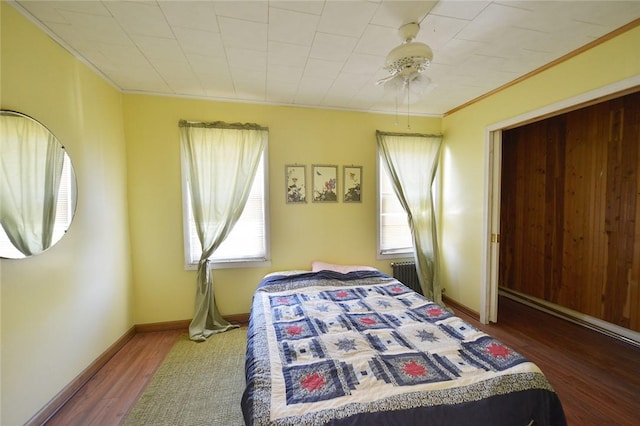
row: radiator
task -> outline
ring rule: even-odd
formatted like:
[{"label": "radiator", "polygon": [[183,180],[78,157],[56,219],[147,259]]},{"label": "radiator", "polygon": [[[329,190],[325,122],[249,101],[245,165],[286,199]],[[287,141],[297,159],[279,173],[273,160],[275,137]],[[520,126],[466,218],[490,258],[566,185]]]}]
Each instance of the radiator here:
[{"label": "radiator", "polygon": [[393,272],[393,277],[402,283],[420,294],[423,294],[417,273],[415,262],[393,262],[391,264]]}]

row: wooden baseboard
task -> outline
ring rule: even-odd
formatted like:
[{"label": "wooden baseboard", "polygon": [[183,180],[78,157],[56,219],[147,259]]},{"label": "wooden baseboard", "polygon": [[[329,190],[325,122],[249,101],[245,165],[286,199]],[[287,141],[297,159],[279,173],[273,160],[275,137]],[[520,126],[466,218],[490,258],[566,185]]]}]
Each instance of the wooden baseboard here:
[{"label": "wooden baseboard", "polygon": [[192,320],[179,320],[177,321],[173,321],[157,323],[139,324],[134,326],[136,333],[142,333],[163,331],[178,330],[183,330],[188,331],[189,325]]},{"label": "wooden baseboard", "polygon": [[479,320],[480,316],[478,312],[472,310],[466,306],[461,304],[454,300],[444,295],[443,294],[442,298],[445,305],[452,308],[452,309],[460,311],[473,318]]},{"label": "wooden baseboard", "polygon": [[249,319],[249,315],[248,313],[246,314],[239,314],[224,316],[225,319],[229,322],[237,325],[244,326],[248,325]]},{"label": "wooden baseboard", "polygon": [[[136,333],[156,332],[160,331],[179,330],[183,330],[188,331],[191,320],[180,320],[174,321],[157,323],[139,324],[135,326]],[[241,314],[227,315],[223,316],[224,319],[233,324],[244,326],[248,325],[249,317],[249,313],[245,314]]]},{"label": "wooden baseboard", "polygon": [[135,327],[132,327],[93,362],[46,405],[29,420],[25,425],[28,426],[39,426],[44,424],[70,399],[130,340],[135,336],[136,332]]},{"label": "wooden baseboard", "polygon": [[499,287],[499,295],[505,297],[533,308],[547,313],[608,336],[637,347],[640,347],[640,333],[605,321],[539,298],[515,291],[505,287]]}]

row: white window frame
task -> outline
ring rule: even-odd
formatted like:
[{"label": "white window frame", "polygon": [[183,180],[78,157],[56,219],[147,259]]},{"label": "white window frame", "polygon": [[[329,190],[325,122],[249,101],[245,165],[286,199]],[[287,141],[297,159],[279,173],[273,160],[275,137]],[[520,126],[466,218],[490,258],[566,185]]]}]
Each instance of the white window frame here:
[{"label": "white window frame", "polygon": [[[411,239],[411,246],[409,247],[382,248],[382,241],[383,215],[388,214],[383,211],[383,179],[389,180],[390,186],[392,186],[381,158],[379,149],[378,147],[377,158],[377,259],[388,259],[407,258],[414,257],[415,251],[413,245],[413,239]],[[410,236],[411,231],[409,226],[408,219],[405,213],[406,224],[407,230]],[[393,192],[394,198],[400,207],[402,208],[399,201]]]},{"label": "white window frame", "polygon": [[[263,209],[264,231],[264,251],[262,256],[257,257],[253,256],[232,258],[217,260],[210,260],[209,265],[210,269],[218,269],[239,268],[271,266],[270,248],[269,191],[268,148],[266,144],[261,157],[263,172]],[[194,247],[199,247],[199,244],[191,212],[190,195],[186,174],[184,168],[182,171],[182,187],[184,256],[185,270],[196,270],[198,266],[199,254],[196,256],[192,256]],[[236,224],[237,225],[242,223],[243,214]],[[252,193],[253,187],[259,181],[255,179],[252,185]],[[228,237],[232,238],[235,228]],[[192,260],[193,257],[197,257],[198,259]]]}]

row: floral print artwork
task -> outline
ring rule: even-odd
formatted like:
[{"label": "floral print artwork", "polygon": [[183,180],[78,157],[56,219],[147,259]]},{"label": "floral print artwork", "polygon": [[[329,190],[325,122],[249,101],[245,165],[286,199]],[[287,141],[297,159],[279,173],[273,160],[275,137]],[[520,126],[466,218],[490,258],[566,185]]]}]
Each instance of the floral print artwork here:
[{"label": "floral print artwork", "polygon": [[361,190],[362,168],[361,166],[344,166],[344,202],[361,202]]},{"label": "floral print artwork", "polygon": [[286,191],[287,203],[306,203],[306,170],[305,166],[286,166]]},{"label": "floral print artwork", "polygon": [[313,165],[313,202],[337,202],[338,200],[336,191],[337,183],[337,166],[327,166]]}]

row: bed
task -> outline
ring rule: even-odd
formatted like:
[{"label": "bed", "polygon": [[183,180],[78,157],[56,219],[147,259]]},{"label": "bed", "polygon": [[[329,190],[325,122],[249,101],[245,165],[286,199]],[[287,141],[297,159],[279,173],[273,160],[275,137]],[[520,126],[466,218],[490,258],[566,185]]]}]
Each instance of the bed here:
[{"label": "bed", "polygon": [[246,385],[241,404],[246,425],[494,425],[566,425],[566,420],[559,398],[537,366],[518,353],[387,275],[372,268],[356,268],[349,270],[293,271],[269,274],[262,280],[253,297],[249,326],[245,368]]}]

